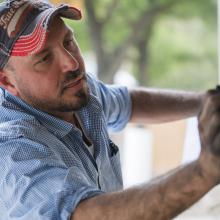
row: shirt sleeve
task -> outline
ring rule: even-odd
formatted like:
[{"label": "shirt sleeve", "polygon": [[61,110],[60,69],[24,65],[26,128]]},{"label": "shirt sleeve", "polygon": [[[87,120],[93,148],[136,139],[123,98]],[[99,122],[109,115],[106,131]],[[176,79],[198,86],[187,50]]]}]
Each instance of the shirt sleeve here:
[{"label": "shirt sleeve", "polygon": [[54,154],[49,148],[40,144],[24,138],[12,140],[0,144],[0,185],[0,197],[7,211],[8,219],[17,219],[28,220],[32,219],[36,220],[40,220],[44,219],[49,220],[68,220],[80,201],[103,193],[89,182],[87,178],[83,175],[83,171],[76,165],[68,168],[62,161],[59,156]]},{"label": "shirt sleeve", "polygon": [[95,90],[101,103],[105,116],[108,128],[111,131],[119,131],[123,129],[129,121],[131,116],[132,107],[131,98],[129,93],[127,87],[112,85],[106,85],[100,81],[96,80],[95,78],[88,74],[88,78],[91,89],[93,94]]}]

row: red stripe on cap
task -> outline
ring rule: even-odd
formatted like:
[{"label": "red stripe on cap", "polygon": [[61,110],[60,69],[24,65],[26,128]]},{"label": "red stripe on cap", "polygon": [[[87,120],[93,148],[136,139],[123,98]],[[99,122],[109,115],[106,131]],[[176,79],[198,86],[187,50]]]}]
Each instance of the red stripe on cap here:
[{"label": "red stripe on cap", "polygon": [[25,56],[35,54],[38,52],[42,49],[46,42],[47,36],[48,36],[47,32],[44,32],[43,34],[44,36],[39,39],[36,43],[37,44],[32,44],[31,47],[20,47],[14,48],[16,49],[12,51],[11,56]]},{"label": "red stripe on cap", "polygon": [[25,36],[21,36],[17,41],[16,44],[24,44],[28,41],[30,41],[30,42],[35,40],[37,38],[35,37],[39,35],[40,27],[42,26],[37,25],[37,26],[34,31],[35,32],[33,32],[29,35]]},{"label": "red stripe on cap", "polygon": [[24,56],[35,53],[40,50],[43,46],[46,40],[47,34],[46,30],[39,26],[37,34],[33,37],[32,36],[28,39],[26,39],[26,42],[22,41],[22,43],[19,42],[19,41],[15,44],[11,54],[13,56]]},{"label": "red stripe on cap", "polygon": [[[42,25],[45,20],[45,18],[52,12],[50,11],[46,11],[46,12],[43,17],[42,17],[33,31],[29,35],[25,35],[20,37],[19,38],[14,45],[11,54],[11,56],[25,56],[29,55],[34,54],[40,51],[43,47],[45,45],[48,34],[46,28],[43,28],[43,25]],[[73,19],[81,19],[82,15],[81,16],[81,11],[76,8],[72,7],[69,7],[69,9],[73,10],[75,15],[75,18]]]},{"label": "red stripe on cap", "polygon": [[14,54],[16,51],[23,50],[28,50],[33,47],[37,47],[36,46],[39,42],[43,36],[45,31],[42,27],[38,26],[36,30],[30,37],[30,38],[23,39],[19,39],[14,46],[13,51]]},{"label": "red stripe on cap", "polygon": [[47,34],[44,35],[46,36],[42,39],[41,37],[40,43],[39,41],[36,45],[32,45],[32,47],[26,48],[20,48],[12,53],[11,56],[26,56],[38,53],[44,46],[46,42],[47,36],[46,38]]},{"label": "red stripe on cap", "polygon": [[46,41],[47,35],[47,31],[42,26],[43,21],[46,16],[44,16],[40,21],[31,34],[22,36],[17,40],[12,50],[11,55],[12,56],[25,56],[33,54],[38,52],[44,45]]}]

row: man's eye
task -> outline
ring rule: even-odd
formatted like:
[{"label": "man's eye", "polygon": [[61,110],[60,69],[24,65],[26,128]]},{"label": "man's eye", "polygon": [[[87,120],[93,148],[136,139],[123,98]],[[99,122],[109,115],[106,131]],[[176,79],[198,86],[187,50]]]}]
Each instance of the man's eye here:
[{"label": "man's eye", "polygon": [[48,61],[49,61],[50,57],[50,54],[45,55],[42,59],[41,59],[37,62],[39,63],[44,63]]},{"label": "man's eye", "polygon": [[64,44],[64,47],[68,50],[72,51],[76,51],[78,48],[73,39],[69,39],[71,40],[66,40]]},{"label": "man's eye", "polygon": [[71,40],[66,40],[65,42],[65,46],[73,46],[74,44],[73,39],[69,39]]}]

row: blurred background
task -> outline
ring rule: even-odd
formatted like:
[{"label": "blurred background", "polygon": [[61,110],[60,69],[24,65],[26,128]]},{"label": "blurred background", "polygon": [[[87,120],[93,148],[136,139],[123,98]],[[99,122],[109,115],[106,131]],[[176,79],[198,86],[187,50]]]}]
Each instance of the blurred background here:
[{"label": "blurred background", "polygon": [[[83,18],[80,22],[67,21],[74,30],[76,38],[82,51],[86,63],[87,71],[95,75],[104,82],[120,84],[130,87],[140,86],[164,88],[192,91],[203,91],[213,87],[218,83],[218,23],[217,0],[132,0],[72,0],[67,1],[61,0],[53,0],[54,4],[69,3],[78,7],[82,10]],[[198,156],[200,149],[196,118],[191,118],[186,120],[159,125],[131,124],[122,132],[118,134],[111,134],[112,138],[120,146],[124,183],[126,188],[136,184],[142,183],[177,166],[188,162]],[[208,220],[220,218],[220,190],[218,186],[189,210],[175,218],[179,220],[203,219]]]}]

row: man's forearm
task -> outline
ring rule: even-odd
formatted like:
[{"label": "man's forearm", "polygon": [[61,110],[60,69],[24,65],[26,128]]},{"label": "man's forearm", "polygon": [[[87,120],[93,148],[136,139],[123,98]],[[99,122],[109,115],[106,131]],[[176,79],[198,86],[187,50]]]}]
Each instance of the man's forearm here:
[{"label": "man's forearm", "polygon": [[160,123],[178,120],[197,115],[200,109],[202,99],[204,95],[203,93],[183,92],[172,91],[166,90],[148,89],[144,89],[130,90],[132,101],[132,113],[131,122],[144,123]]},{"label": "man's forearm", "polygon": [[194,203],[206,193],[210,189],[218,182],[213,178],[212,178],[202,171],[198,161],[195,161],[183,167],[178,168],[165,175],[158,178],[145,185],[139,187],[131,188],[127,190],[99,196],[86,200],[80,204],[73,215],[71,220],[131,220],[167,220],[176,216]]}]

